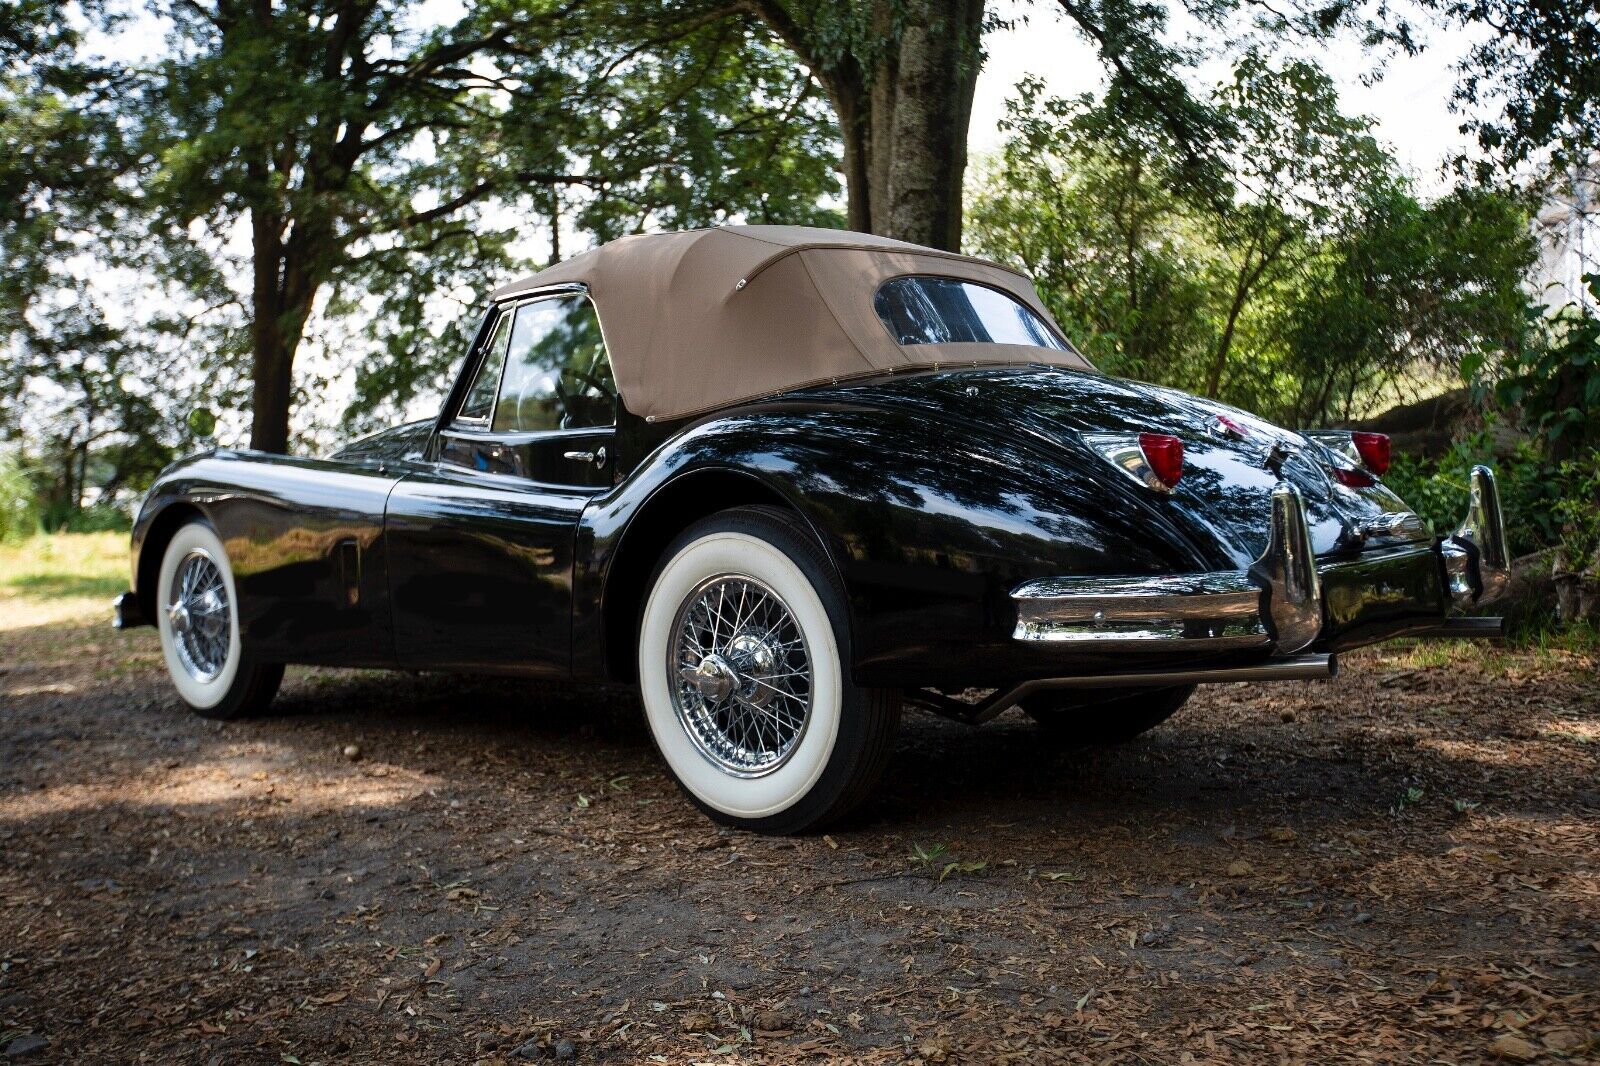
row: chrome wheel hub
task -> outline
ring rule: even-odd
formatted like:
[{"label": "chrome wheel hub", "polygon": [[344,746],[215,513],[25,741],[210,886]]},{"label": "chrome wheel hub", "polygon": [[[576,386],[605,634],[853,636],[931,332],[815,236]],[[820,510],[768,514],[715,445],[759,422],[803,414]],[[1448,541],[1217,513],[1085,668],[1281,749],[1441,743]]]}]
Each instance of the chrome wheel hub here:
[{"label": "chrome wheel hub", "polygon": [[720,769],[733,776],[754,777],[769,773],[785,763],[798,745],[810,716],[812,677],[807,645],[791,610],[774,591],[754,579],[740,575],[721,575],[701,583],[686,599],[677,616],[669,652],[669,675],[677,680],[672,693],[679,721],[699,752]]},{"label": "chrome wheel hub", "polygon": [[180,563],[175,573],[165,609],[171,628],[174,647],[181,664],[189,675],[198,681],[209,682],[218,676],[226,662],[231,640],[231,622],[225,583],[217,565],[204,550],[196,550],[187,555]]}]

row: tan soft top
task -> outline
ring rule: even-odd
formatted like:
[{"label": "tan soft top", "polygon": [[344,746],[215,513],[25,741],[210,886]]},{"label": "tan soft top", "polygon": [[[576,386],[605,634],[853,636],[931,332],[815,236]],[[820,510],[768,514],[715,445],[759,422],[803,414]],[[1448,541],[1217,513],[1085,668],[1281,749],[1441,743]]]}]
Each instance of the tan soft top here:
[{"label": "tan soft top", "polygon": [[619,390],[629,411],[652,420],[677,418],[811,384],[904,369],[957,365],[1046,363],[1086,369],[1089,365],[1073,351],[994,343],[898,344],[874,311],[874,295],[885,280],[909,274],[937,275],[975,282],[1008,293],[1051,322],[1031,282],[1021,274],[992,262],[862,233],[793,226],[736,226],[621,238],[494,291],[496,302],[560,284],[583,283],[595,302]]}]

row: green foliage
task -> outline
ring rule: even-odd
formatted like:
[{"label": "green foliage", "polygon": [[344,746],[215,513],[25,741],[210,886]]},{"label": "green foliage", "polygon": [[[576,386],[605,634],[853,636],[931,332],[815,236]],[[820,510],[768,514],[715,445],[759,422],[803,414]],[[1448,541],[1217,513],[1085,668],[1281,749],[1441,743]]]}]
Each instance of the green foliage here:
[{"label": "green foliage", "polygon": [[[1511,551],[1518,555],[1559,546],[1571,560],[1592,559],[1600,548],[1600,318],[1581,305],[1570,305],[1551,313],[1539,307],[1529,308],[1523,343],[1503,348],[1496,358],[1465,359],[1463,368],[1491,416],[1525,428],[1532,436],[1508,457],[1495,458],[1487,431],[1459,440],[1439,462],[1424,462],[1398,455],[1384,481],[1442,534],[1452,528],[1464,505],[1468,471],[1476,462],[1494,465],[1504,501]],[[1600,299],[1600,275],[1585,278],[1593,294]]]},{"label": "green foliage", "polygon": [[132,521],[127,511],[112,504],[98,503],[75,510],[56,528],[62,532],[76,533],[125,532],[131,529]]},{"label": "green foliage", "polygon": [[1518,197],[1483,189],[1461,188],[1425,205],[1399,183],[1384,181],[1362,192],[1345,224],[1318,247],[1276,307],[1265,314],[1283,343],[1285,373],[1276,376],[1280,386],[1292,389],[1291,420],[1298,425],[1355,418],[1382,384],[1420,374],[1454,378],[1461,368],[1521,347],[1526,333],[1526,296],[1521,283],[1535,255],[1527,224],[1528,206]]},{"label": "green foliage", "polygon": [[1600,6],[1581,0],[1423,0],[1424,5],[1471,29],[1475,42],[1461,66],[1454,99],[1470,117],[1466,128],[1476,133],[1482,154],[1471,166],[1483,174],[1497,167],[1508,172],[1544,155],[1558,168],[1591,163],[1600,131]]},{"label": "green foliage", "polygon": [[1537,449],[1529,444],[1520,445],[1510,456],[1496,456],[1491,433],[1482,430],[1456,441],[1447,454],[1435,461],[1397,453],[1383,482],[1432,526],[1435,535],[1449,535],[1465,516],[1469,494],[1469,472],[1474,465],[1485,464],[1494,468],[1503,503],[1510,551],[1517,557],[1549,547],[1559,536],[1559,521],[1555,515],[1559,494]]},{"label": "green foliage", "polygon": [[1553,513],[1561,529],[1561,546],[1569,560],[1595,560],[1600,552],[1600,450],[1590,450],[1575,460],[1564,461],[1557,469],[1555,484],[1557,497]]},{"label": "green foliage", "polygon": [[0,450],[0,543],[16,541],[32,535],[39,530],[39,518],[32,484],[14,452]]},{"label": "green foliage", "polygon": [[1164,126],[1095,98],[1048,99],[1037,81],[1024,81],[1009,111],[1004,153],[981,170],[971,189],[968,238],[974,250],[1027,269],[1067,333],[1105,370],[1224,398],[1292,425],[1316,425],[1353,418],[1400,380],[1456,374],[1459,363],[1519,343],[1525,324],[1520,281],[1533,256],[1525,203],[1506,194],[1464,188],[1429,204],[1417,200],[1392,159],[1372,138],[1367,121],[1341,115],[1330,79],[1308,62],[1273,63],[1250,51],[1206,105],[1215,112],[1227,180],[1201,167]]},{"label": "green foliage", "polygon": [[[1538,308],[1530,312],[1531,330],[1528,344],[1507,351],[1497,364],[1483,363],[1468,365],[1469,372],[1480,372],[1480,392],[1490,392],[1501,408],[1520,415],[1522,423],[1541,438],[1552,460],[1558,463],[1600,447],[1600,317],[1581,305],[1572,304],[1547,317]],[[1591,295],[1600,302],[1600,275],[1588,274],[1584,279]]]}]

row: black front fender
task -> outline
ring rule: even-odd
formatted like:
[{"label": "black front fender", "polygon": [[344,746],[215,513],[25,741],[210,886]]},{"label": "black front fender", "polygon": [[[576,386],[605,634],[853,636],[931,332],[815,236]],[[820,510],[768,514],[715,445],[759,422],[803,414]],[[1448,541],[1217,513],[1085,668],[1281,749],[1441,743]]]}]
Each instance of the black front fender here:
[{"label": "black front fender", "polygon": [[132,538],[135,591],[144,618],[156,617],[155,579],[168,538],[184,522],[199,517],[210,524],[226,546],[239,595],[240,636],[249,653],[265,661],[315,662],[385,667],[395,665],[383,534],[384,502],[396,479],[375,466],[223,449],[186,459],[164,470],[152,486],[135,521]]}]

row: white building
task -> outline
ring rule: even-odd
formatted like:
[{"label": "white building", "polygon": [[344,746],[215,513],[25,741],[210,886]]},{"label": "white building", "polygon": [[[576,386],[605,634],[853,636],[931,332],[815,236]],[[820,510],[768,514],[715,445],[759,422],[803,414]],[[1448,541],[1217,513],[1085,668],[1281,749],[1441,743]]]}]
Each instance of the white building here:
[{"label": "white building", "polygon": [[1553,311],[1571,303],[1587,304],[1593,311],[1600,309],[1582,281],[1584,274],[1600,274],[1600,161],[1575,170],[1552,191],[1534,222],[1534,228],[1540,244],[1540,258],[1531,281],[1534,290]]}]

